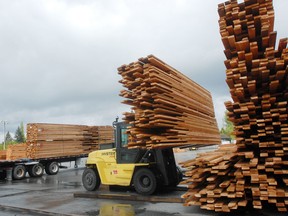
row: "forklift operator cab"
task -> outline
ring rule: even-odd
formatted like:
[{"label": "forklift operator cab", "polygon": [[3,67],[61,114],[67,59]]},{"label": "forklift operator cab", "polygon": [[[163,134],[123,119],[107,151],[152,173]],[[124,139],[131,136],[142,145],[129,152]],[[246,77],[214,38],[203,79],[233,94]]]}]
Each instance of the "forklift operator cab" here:
[{"label": "forklift operator cab", "polygon": [[142,149],[138,148],[128,149],[128,144],[129,138],[132,139],[132,137],[128,137],[127,131],[127,127],[128,125],[123,122],[117,122],[113,124],[117,127],[115,127],[115,135],[116,143],[115,141],[116,149],[116,159],[118,164],[135,163],[139,162],[140,160],[147,151],[146,149]]},{"label": "forklift operator cab", "polygon": [[100,187],[100,183],[106,185],[133,186],[138,193],[145,195],[153,194],[160,185],[169,186],[177,186],[181,179],[181,174],[176,166],[173,150],[171,148],[165,149],[150,150],[148,149],[136,148],[128,149],[128,143],[127,124],[120,122],[116,122],[112,124],[115,128],[115,148],[95,151],[90,153],[87,160],[85,169],[82,176],[82,183],[86,190],[91,191],[95,190]]}]

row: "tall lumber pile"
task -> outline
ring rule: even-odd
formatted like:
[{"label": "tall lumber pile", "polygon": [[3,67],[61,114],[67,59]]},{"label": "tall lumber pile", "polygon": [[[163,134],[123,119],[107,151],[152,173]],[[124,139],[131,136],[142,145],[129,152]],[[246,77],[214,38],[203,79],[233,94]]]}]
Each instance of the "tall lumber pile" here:
[{"label": "tall lumber pile", "polygon": [[124,120],[132,125],[127,131],[132,137],[127,145],[131,148],[135,147],[152,148],[160,148],[173,147],[187,145],[199,145],[220,144],[220,136],[215,118],[213,104],[211,94],[205,89],[178,71],[152,55],[147,56],[127,65],[123,65],[118,68],[118,73],[123,77],[120,81],[125,88],[119,95],[127,99],[122,102],[131,106],[132,112],[124,113]]},{"label": "tall lumber pile", "polygon": [[27,147],[26,149],[28,158],[34,158],[32,159],[50,157],[66,156],[70,156],[89,153],[92,151],[99,149],[99,145],[102,144],[114,142],[114,131],[112,126],[94,126],[78,125],[56,124],[52,124],[35,123],[27,125]]},{"label": "tall lumber pile", "polygon": [[257,209],[261,209],[265,206],[275,206],[280,211],[287,211],[288,203],[288,135],[288,111],[287,107],[288,91],[287,85],[288,81],[288,59],[287,38],[280,40],[276,50],[276,34],[274,30],[274,13],[272,0],[246,0],[240,4],[235,0],[231,0],[218,5],[220,31],[227,61],[225,61],[227,81],[233,102],[225,102],[229,118],[235,125],[236,145],[228,147],[220,147],[216,152],[200,155],[194,160],[184,162],[182,166],[191,168],[191,171],[187,172],[190,190],[183,196],[186,200],[185,205],[200,205],[204,209],[226,212],[251,205]]}]

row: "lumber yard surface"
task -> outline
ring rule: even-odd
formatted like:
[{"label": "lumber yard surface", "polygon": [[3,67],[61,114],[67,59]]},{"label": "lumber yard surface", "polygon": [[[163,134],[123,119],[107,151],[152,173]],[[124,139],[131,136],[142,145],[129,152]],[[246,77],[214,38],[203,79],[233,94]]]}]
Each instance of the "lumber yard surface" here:
[{"label": "lumber yard surface", "polygon": [[[1,189],[0,192],[0,216],[22,215],[26,216],[41,215],[83,215],[88,216],[107,215],[111,215],[111,208],[115,210],[114,215],[118,215],[163,216],[169,215],[200,216],[223,216],[223,214],[202,210],[197,206],[184,207],[182,203],[166,203],[164,202],[158,203],[146,201],[133,201],[114,198],[113,199],[93,198],[82,198],[74,197],[74,194],[81,193],[85,190],[81,184],[81,179],[84,168],[84,160],[79,168],[75,169],[73,164],[66,164],[69,168],[58,173],[58,175],[52,176],[44,174],[41,178],[26,178],[22,180],[10,182],[2,180],[0,182]],[[272,209],[256,210],[247,208],[243,211],[231,214],[232,215],[250,216],[254,215],[265,216],[271,215],[276,216],[284,215]],[[215,150],[215,147],[204,147],[210,149],[205,149],[183,152],[175,154],[177,162],[193,158],[200,152]],[[176,191],[172,192],[166,192],[163,194],[158,194],[150,197],[160,197],[163,199],[166,197],[179,198],[185,191]],[[110,194],[117,194],[117,193],[136,196],[137,195],[134,191],[122,192],[118,192],[114,190]],[[101,190],[104,194],[110,192],[105,188]],[[104,214],[108,212],[109,214]]]},{"label": "lumber yard surface", "polygon": [[274,29],[274,12],[272,0],[249,0],[239,3],[235,0],[230,0],[218,6],[220,32],[225,51],[226,81],[229,87],[233,102],[226,102],[229,119],[235,124],[236,145],[224,145],[214,152],[202,154],[195,159],[184,162],[182,166],[191,169],[186,174],[190,178],[184,182],[189,185],[189,190],[184,196],[186,205],[199,205],[201,208],[218,212],[229,212],[251,206],[255,209],[263,209],[264,207],[275,208],[280,212],[287,212],[288,206],[288,195],[287,191],[288,181],[288,157],[288,126],[287,122],[288,118],[287,105],[288,93],[287,89],[288,71],[288,57],[287,38],[281,39],[276,47],[276,37],[277,33]]}]

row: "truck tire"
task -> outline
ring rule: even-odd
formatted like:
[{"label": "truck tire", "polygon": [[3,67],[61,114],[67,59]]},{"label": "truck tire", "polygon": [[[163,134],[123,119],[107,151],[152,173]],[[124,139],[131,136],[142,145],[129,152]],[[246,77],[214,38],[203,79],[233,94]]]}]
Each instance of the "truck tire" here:
[{"label": "truck tire", "polygon": [[44,171],[43,165],[39,163],[28,167],[28,172],[31,178],[32,177],[41,177],[43,175]]},{"label": "truck tire", "polygon": [[54,161],[47,163],[45,166],[45,170],[46,174],[51,175],[56,175],[59,171],[59,164],[55,161]]},{"label": "truck tire", "polygon": [[20,180],[24,178],[26,174],[26,169],[24,165],[16,165],[13,169],[12,174],[12,178],[16,180]]},{"label": "truck tire", "polygon": [[150,170],[146,168],[141,168],[137,170],[134,175],[133,180],[134,187],[137,192],[138,193],[144,195],[149,195],[153,194],[156,190],[157,186],[157,180],[154,173]]},{"label": "truck tire", "polygon": [[85,168],[85,169],[82,175],[82,183],[84,187],[87,191],[94,191],[98,189],[100,185],[101,181],[100,177],[99,176],[98,172],[96,168]]}]

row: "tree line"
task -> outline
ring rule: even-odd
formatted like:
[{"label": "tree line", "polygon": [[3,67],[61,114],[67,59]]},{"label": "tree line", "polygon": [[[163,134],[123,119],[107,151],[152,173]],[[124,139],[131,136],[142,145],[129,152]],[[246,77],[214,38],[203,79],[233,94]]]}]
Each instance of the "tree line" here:
[{"label": "tree line", "polygon": [[228,115],[228,111],[225,111],[224,118],[223,126],[220,131],[220,134],[223,135],[224,135],[230,139],[230,142],[235,139],[234,128],[234,127],[233,123],[229,120]]},{"label": "tree line", "polygon": [[[26,138],[25,135],[23,121],[17,128],[15,132],[14,138],[12,137],[10,132],[8,131],[5,135],[5,142],[6,146],[10,144],[22,143],[26,142]],[[4,144],[4,142],[1,143]]]}]

